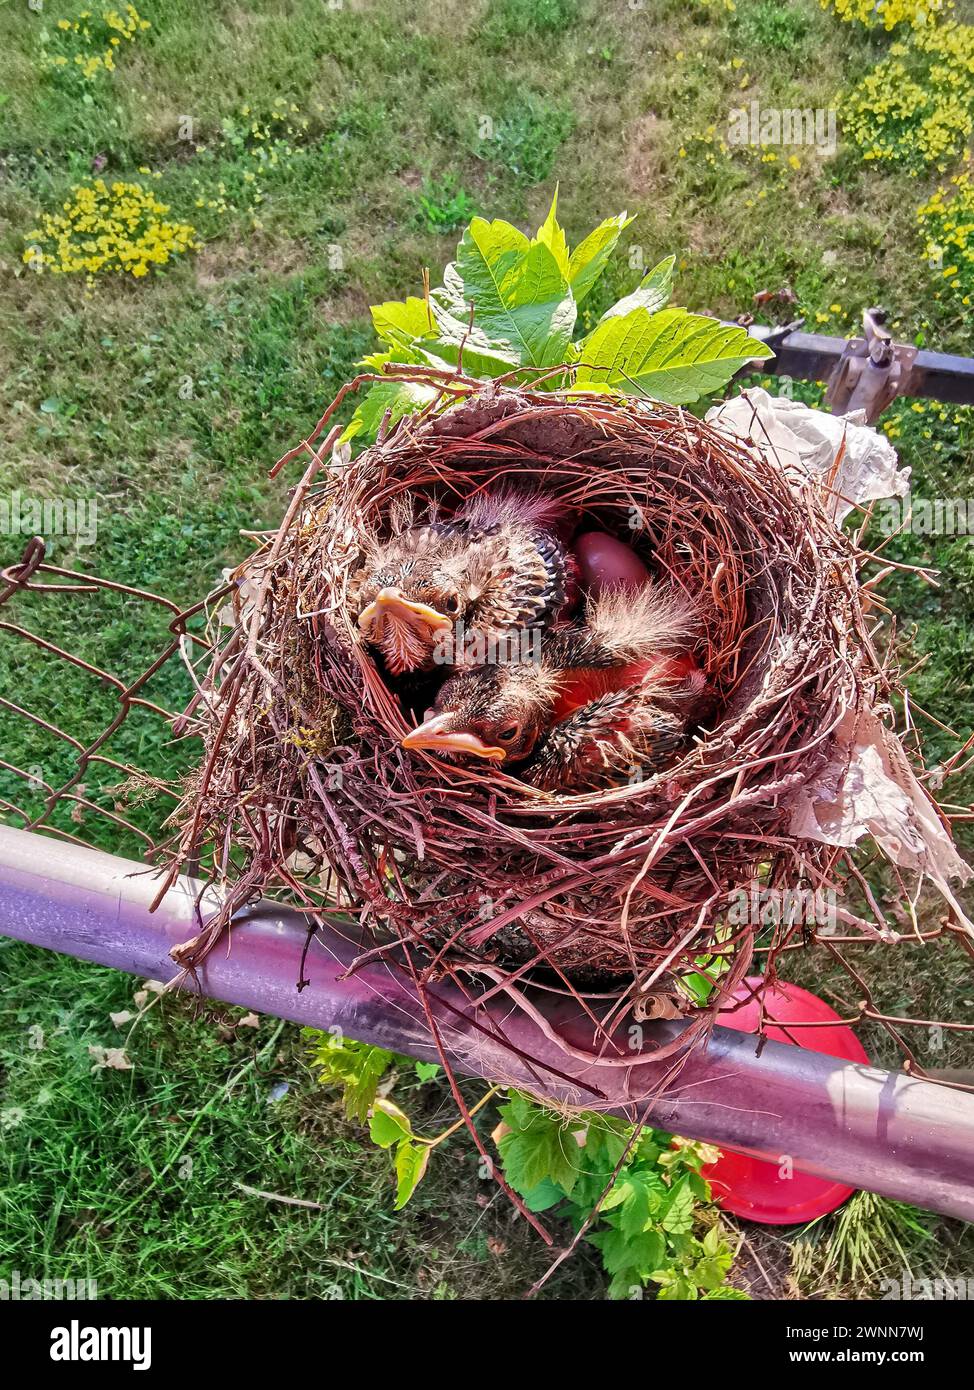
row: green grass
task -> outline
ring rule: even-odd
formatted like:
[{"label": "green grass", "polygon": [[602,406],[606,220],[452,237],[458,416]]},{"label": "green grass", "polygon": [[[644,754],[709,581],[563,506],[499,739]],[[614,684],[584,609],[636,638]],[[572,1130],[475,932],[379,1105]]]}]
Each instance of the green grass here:
[{"label": "green grass", "polygon": [[[0,431],[0,493],[97,498],[100,527],[90,550],[59,539],[54,558],[191,604],[249,549],[239,532],[274,525],[294,478],[267,479],[269,465],[305,433],[371,342],[368,303],[418,291],[423,265],[439,271],[469,210],[538,224],[557,180],[571,238],[621,207],[639,214],[605,283],[583,308],[588,323],[664,254],[678,255],[677,302],[730,318],[754,310],[754,293],[791,286],[799,303],[765,311],[838,334],[855,328],[862,307],[885,302],[901,339],[969,353],[969,324],[938,298],[913,217],[934,182],[864,166],[844,147],[833,161],[802,149],[799,168],[719,146],[731,108],[749,103],[823,108],[883,52],[887,41],[836,21],[811,0],[740,0],[733,12],[714,0],[664,0],[638,8],[579,0],[424,0],[405,8],[385,0],[331,10],[319,0],[264,0],[247,6],[147,0],[139,8],[153,26],[119,56],[117,73],[78,89],[40,73],[40,30],[80,7],[48,0],[42,12],[0,6],[5,72],[0,92]],[[3,1089],[5,1189],[0,1210],[0,1268],[94,1275],[112,1296],[319,1296],[336,1283],[347,1297],[501,1296],[521,1292],[544,1267],[544,1253],[500,1201],[481,1209],[470,1146],[451,1142],[407,1213],[393,1217],[389,1168],[310,1080],[291,1027],[253,1064],[277,1024],[219,1039],[213,1023],[170,1001],[141,1025],[131,1045],[135,1071],[91,1073],[87,1045],[113,1040],[108,1013],[129,1003],[132,984],[113,973],[1,944]],[[140,179],[151,168],[160,198],[197,227],[204,249],[137,284],[36,275],[21,263],[26,233],[96,167],[106,179]],[[904,661],[930,658],[910,680],[916,702],[962,733],[970,732],[974,554],[970,540],[910,537],[889,548],[895,559],[943,566],[950,579],[937,591],[904,574],[886,586],[899,615]],[[18,598],[6,615],[131,680],[165,642],[167,616],[128,596],[63,597]],[[0,644],[0,692],[80,737],[90,738],[113,717],[116,695],[99,680],[11,639]],[[974,493],[973,412],[897,403],[888,414],[919,494],[954,497]],[[939,945],[869,960],[889,1009],[959,1016],[970,1007],[969,973],[955,949]],[[165,779],[178,775],[194,756],[150,713],[132,715],[110,745],[114,756]],[[72,773],[67,746],[0,710],[2,756],[56,785]],[[156,833],[167,804],[128,805],[113,769],[91,769],[86,795]],[[62,811],[57,824],[105,848],[135,856],[140,840],[88,811]],[[794,959],[795,974],[834,1000],[849,1002],[845,979],[818,955]],[[598,1297],[605,1283],[584,1254],[549,1289],[568,1298]],[[185,672],[172,661],[146,693],[168,709],[190,692]],[[321,1213],[246,1197],[236,1183],[322,1203]],[[0,796],[39,813],[43,800],[0,769]],[[951,1264],[958,1227],[931,1220],[932,1248]],[[165,1169],[191,1126],[192,1180]],[[964,1036],[951,1035],[941,1065],[970,1065]],[[926,732],[929,763],[945,756],[950,741],[932,724]],[[17,558],[23,539],[0,534],[0,564]],[[877,1061],[896,1062],[882,1035],[866,1030]],[[48,1040],[37,1052],[26,1041],[35,1022]],[[284,1079],[289,1093],[270,1103],[269,1085]]]},{"label": "green grass", "polygon": [[[0,1008],[0,1066],[5,1083],[0,1115],[0,1275],[19,1269],[22,1278],[95,1279],[101,1298],[161,1298],[517,1298],[546,1268],[551,1256],[490,1183],[478,1179],[478,1154],[460,1135],[437,1150],[429,1175],[407,1212],[393,1214],[394,1180],[389,1157],[372,1145],[362,1127],[345,1122],[338,1096],[321,1091],[307,1064],[308,1045],[294,1027],[263,1018],[258,1027],[229,1027],[244,1011],[166,998],[142,1019],[126,1045],[133,1070],[94,1070],[88,1047],[123,1047],[130,1025],[117,1029],[109,1013],[135,1010],[134,982],[114,972],[0,940],[4,995]],[[451,1124],[456,1114],[445,1087],[419,1083],[407,1073],[399,1078],[394,1095],[432,1133]],[[599,1298],[604,1286],[596,1255],[584,1251],[545,1288],[546,1297]],[[318,1205],[304,1208],[244,1192],[241,1186]]]}]

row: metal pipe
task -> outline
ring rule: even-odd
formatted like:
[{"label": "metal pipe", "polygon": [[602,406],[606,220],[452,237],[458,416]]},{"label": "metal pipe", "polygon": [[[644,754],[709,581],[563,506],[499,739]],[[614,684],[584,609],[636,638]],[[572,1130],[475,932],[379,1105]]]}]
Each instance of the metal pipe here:
[{"label": "metal pipe", "polygon": [[[675,1078],[668,1078],[673,1060],[652,1062],[652,1049],[679,1036],[679,1024],[646,1025],[643,1049],[626,1066],[598,1066],[571,1057],[527,1016],[498,1003],[475,1011],[453,987],[443,984],[431,989],[432,1013],[452,1062],[463,1073],[505,1081],[560,1102],[606,1109],[631,1118],[647,1109],[650,1124],[775,1161],[789,1156],[796,1168],[969,1220],[974,1219],[974,1096],[896,1073],[887,1073],[793,1047],[717,1027],[706,1047],[691,1050]],[[177,972],[168,954],[174,944],[194,934],[194,886],[183,879],[152,915],[147,910],[157,885],[150,869],[97,851],[0,825],[0,933],[144,977],[168,980]],[[264,902],[238,916],[227,948],[213,951],[198,974],[204,995],[428,1060],[438,1056],[424,1011],[407,975],[377,960],[344,977],[359,948],[351,926],[318,927],[306,957],[307,986],[297,989],[307,924],[301,914]],[[542,993],[532,999],[547,1021],[582,1048],[592,1042],[592,1023],[566,1000]]]}]

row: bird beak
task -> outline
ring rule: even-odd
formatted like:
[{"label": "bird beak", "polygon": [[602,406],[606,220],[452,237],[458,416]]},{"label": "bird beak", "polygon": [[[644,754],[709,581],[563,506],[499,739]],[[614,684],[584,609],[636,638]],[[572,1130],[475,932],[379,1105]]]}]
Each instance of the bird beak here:
[{"label": "bird beak", "polygon": [[405,599],[398,588],[385,588],[380,591],[374,601],[367,606],[358,617],[358,626],[364,632],[368,632],[377,620],[387,618],[413,626],[418,622],[428,627],[432,631],[444,629],[452,630],[452,620],[446,615],[427,605]]},{"label": "bird beak", "polygon": [[457,753],[475,756],[489,761],[502,762],[507,757],[504,749],[486,744],[475,734],[451,727],[454,716],[448,713],[433,716],[405,736],[401,742],[403,747],[439,753]]}]

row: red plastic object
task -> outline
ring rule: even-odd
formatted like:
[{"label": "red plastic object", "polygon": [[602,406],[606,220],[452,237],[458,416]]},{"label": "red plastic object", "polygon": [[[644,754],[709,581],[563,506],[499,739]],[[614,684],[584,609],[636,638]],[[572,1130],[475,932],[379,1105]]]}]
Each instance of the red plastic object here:
[{"label": "red plastic object", "polygon": [[[724,1149],[720,1160],[704,1172],[721,1207],[737,1216],[755,1222],[774,1225],[803,1224],[834,1211],[857,1189],[793,1169],[791,1177],[780,1176],[780,1165]],[[789,1030],[767,1022],[765,1032],[770,1039],[855,1062],[869,1063],[868,1057],[853,1029],[846,1025]],[[765,1017],[786,1025],[790,1022],[822,1022],[840,1017],[822,1000],[799,986],[781,982],[764,993]],[[720,1023],[727,1028],[750,1033],[757,1033],[761,1005],[748,994],[763,983],[760,977],[749,977],[738,989],[734,997],[745,1002],[720,1012]]]}]

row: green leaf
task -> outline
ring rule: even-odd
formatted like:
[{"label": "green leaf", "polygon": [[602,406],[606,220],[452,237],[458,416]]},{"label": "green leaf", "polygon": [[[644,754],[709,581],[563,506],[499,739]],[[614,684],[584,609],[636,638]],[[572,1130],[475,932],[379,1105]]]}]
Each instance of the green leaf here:
[{"label": "green leaf", "polygon": [[[641,1234],[648,1224],[651,1212],[650,1195],[645,1184],[631,1179],[627,1184],[628,1192],[620,1213],[619,1229],[627,1239],[633,1239]],[[658,1206],[658,1197],[655,1204]]]},{"label": "green leaf", "polygon": [[631,1130],[623,1121],[613,1117],[598,1114],[587,1117],[587,1125],[585,1151],[585,1170],[601,1180],[603,1185],[620,1161],[630,1138]]},{"label": "green leaf", "polygon": [[723,1248],[727,1248],[722,1229],[719,1224],[715,1224],[706,1233],[703,1238],[702,1247],[707,1256],[716,1256]]},{"label": "green leaf", "polygon": [[604,221],[585,238],[571,253],[568,270],[568,279],[576,304],[580,303],[590,291],[602,274],[623,230],[633,219],[622,213]]},{"label": "green leaf", "polygon": [[409,1139],[412,1135],[411,1122],[402,1110],[388,1099],[377,1097],[374,1102],[369,1120],[370,1136],[375,1144],[382,1148],[388,1148],[405,1138]]},{"label": "green leaf", "polygon": [[661,1219],[661,1225],[665,1231],[675,1234],[688,1234],[692,1229],[695,1198],[688,1182],[681,1180],[672,1188]]},{"label": "green leaf", "polygon": [[386,411],[390,412],[389,429],[404,417],[421,409],[436,399],[438,392],[436,388],[425,384],[401,380],[374,383],[359,405],[341,438],[343,442],[360,435],[375,439]]},{"label": "green leaf", "polygon": [[492,378],[510,373],[521,361],[518,352],[504,344],[496,343],[477,322],[471,324],[469,308],[463,301],[464,287],[455,266],[449,264],[445,270],[443,287],[432,292],[431,299],[439,336],[424,351],[427,356],[435,351],[446,364],[456,366],[462,361],[464,372],[471,376]]},{"label": "green leaf", "polygon": [[569,256],[565,232],[556,219],[558,192],[557,185],[549,212],[545,221],[539,229],[535,240],[547,246],[554,257],[563,276],[567,279],[569,272]]},{"label": "green leaf", "polygon": [[725,1285],[707,1292],[703,1296],[703,1301],[727,1300],[750,1301],[749,1295],[745,1291]]},{"label": "green leaf", "polygon": [[654,1165],[658,1163],[661,1154],[669,1142],[669,1136],[647,1128],[640,1136],[635,1146],[635,1157],[639,1162]]},{"label": "green leaf", "polygon": [[600,322],[615,317],[623,316],[638,308],[644,308],[650,313],[656,313],[668,303],[672,293],[673,271],[676,257],[671,255],[659,263],[649,271],[633,293],[618,301],[604,313]]},{"label": "green leaf", "polygon": [[381,340],[396,346],[418,339],[436,336],[437,328],[429,306],[423,298],[410,297],[403,301],[391,301],[371,306],[371,313],[375,331]]},{"label": "green leaf", "polygon": [[619,1178],[614,1184],[599,1207],[602,1214],[609,1213],[622,1205],[630,1194],[630,1189],[628,1178]]},{"label": "green leaf", "polygon": [[697,1262],[691,1270],[691,1276],[699,1288],[706,1290],[713,1290],[721,1287],[732,1262],[732,1257],[729,1250],[725,1256],[716,1256],[703,1259]]},{"label": "green leaf", "polygon": [[427,1082],[432,1080],[440,1074],[442,1068],[438,1063],[416,1062],[414,1067],[416,1075],[421,1082]]},{"label": "green leaf", "polygon": [[637,1269],[625,1268],[616,1273],[610,1281],[607,1291],[607,1297],[614,1301],[630,1300],[640,1297],[644,1286],[642,1277]]},{"label": "green leaf", "polygon": [[40,411],[47,414],[55,414],[59,412],[62,404],[59,398],[50,397],[43,400],[40,404]]},{"label": "green leaf", "polygon": [[634,1238],[644,1231],[650,1220],[660,1209],[666,1194],[666,1189],[659,1176],[646,1172],[633,1172],[626,1182],[627,1194],[620,1213],[620,1228],[627,1237]]},{"label": "green leaf", "polygon": [[681,406],[719,389],[748,361],[773,355],[765,345],[749,337],[743,329],[679,309],[666,309],[652,315],[641,307],[621,317],[611,318],[598,325],[582,344],[582,361],[575,380],[580,387],[591,381],[616,386],[633,394]]},{"label": "green leaf", "polygon": [[692,1002],[699,1007],[703,1007],[706,1003],[714,988],[712,981],[698,972],[690,972],[679,977],[678,982],[679,987],[685,992]]},{"label": "green leaf", "polygon": [[536,1213],[544,1211],[549,1209],[565,1199],[565,1192],[549,1178],[545,1178],[535,1187],[520,1194],[528,1210]]},{"label": "green leaf", "polygon": [[[536,1188],[546,1177],[560,1186],[566,1194],[570,1194],[578,1177],[578,1149],[569,1132],[561,1127],[560,1122],[551,1123],[546,1120],[523,1132],[504,1135],[499,1144],[504,1164],[505,1175],[513,1188],[520,1193]],[[570,1154],[569,1147],[576,1151]]]},{"label": "green leaf", "polygon": [[579,1123],[569,1123],[516,1095],[509,1103],[500,1109],[501,1117],[512,1131],[501,1138],[498,1145],[503,1160],[505,1176],[517,1193],[523,1194],[537,1188],[546,1178],[558,1185],[566,1195],[570,1195],[579,1176],[581,1151],[572,1135]]},{"label": "green leaf", "polygon": [[373,353],[366,354],[358,361],[357,366],[368,369],[378,373],[386,363],[393,362],[413,361],[413,355],[412,350],[391,349],[387,348]]},{"label": "green leaf", "polygon": [[[658,1278],[656,1273],[651,1277],[662,1285],[657,1296],[659,1301],[695,1301],[698,1297],[698,1292],[696,1287],[690,1279],[684,1274],[673,1274],[666,1272],[666,1278]],[[658,1274],[663,1275],[662,1270]]]},{"label": "green leaf", "polygon": [[489,222],[475,217],[465,231],[459,245],[455,270],[462,282],[464,303],[473,303],[475,322],[494,343],[515,351],[521,364],[539,367],[555,365],[563,361],[575,323],[576,306],[566,280],[552,251],[541,242],[530,243],[520,231],[504,221]]},{"label": "green leaf", "polygon": [[429,1144],[417,1144],[408,1139],[402,1139],[397,1147],[395,1159],[395,1167],[397,1178],[397,1192],[394,1210],[400,1210],[408,1203],[426,1172],[430,1153]]},{"label": "green leaf", "polygon": [[639,1270],[645,1275],[656,1269],[665,1255],[665,1240],[658,1230],[645,1231],[634,1237],[627,1237],[619,1228],[611,1227],[588,1237],[589,1243],[597,1246],[601,1251],[606,1272],[613,1275],[623,1270]]},{"label": "green leaf", "polygon": [[347,1117],[364,1123],[375,1098],[379,1081],[393,1061],[393,1054],[380,1048],[347,1039],[336,1039],[332,1035],[320,1033],[312,1055],[313,1061],[319,1069],[319,1081],[323,1084],[340,1084],[343,1088],[343,1096]]}]

